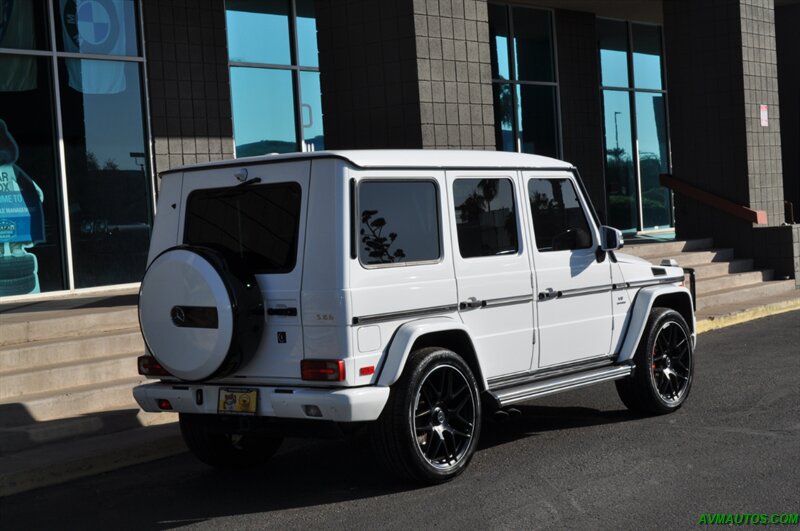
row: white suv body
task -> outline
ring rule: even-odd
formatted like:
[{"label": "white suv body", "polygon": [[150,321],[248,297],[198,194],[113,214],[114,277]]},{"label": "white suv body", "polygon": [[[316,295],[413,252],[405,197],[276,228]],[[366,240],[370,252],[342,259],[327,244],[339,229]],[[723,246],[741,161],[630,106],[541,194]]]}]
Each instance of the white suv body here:
[{"label": "white suv body", "polygon": [[[247,433],[255,418],[300,419],[311,422],[357,423],[394,415],[387,404],[393,394],[410,396],[409,408],[440,419],[422,444],[419,434],[393,434],[417,445],[417,461],[399,472],[422,481],[441,481],[460,473],[473,452],[481,414],[543,395],[614,379],[627,406],[656,413],[674,410],[686,399],[692,378],[695,326],[692,295],[684,285],[684,270],[673,265],[655,265],[618,252],[622,233],[599,224],[574,167],[562,161],[531,155],[498,152],[385,150],[324,152],[260,157],[179,168],[162,175],[157,214],[140,301],[140,318],[149,353],[140,362],[140,372],[160,381],[139,386],[133,394],[144,411],[180,411],[185,437],[195,424],[222,418],[230,433]],[[425,387],[435,376],[415,384],[412,372],[431,363],[441,379],[461,382],[473,397],[471,429],[452,429],[453,406],[427,404]],[[242,317],[244,303],[214,265],[216,251],[245,267],[257,283],[248,316]],[[668,334],[677,335],[658,366],[656,347]],[[206,462],[220,462],[204,454],[195,432],[186,442]],[[430,457],[431,441],[441,437],[444,457]],[[463,452],[449,430],[470,435]],[[236,343],[245,328],[254,332],[248,343]],[[450,352],[440,360],[430,361],[436,350]]]}]

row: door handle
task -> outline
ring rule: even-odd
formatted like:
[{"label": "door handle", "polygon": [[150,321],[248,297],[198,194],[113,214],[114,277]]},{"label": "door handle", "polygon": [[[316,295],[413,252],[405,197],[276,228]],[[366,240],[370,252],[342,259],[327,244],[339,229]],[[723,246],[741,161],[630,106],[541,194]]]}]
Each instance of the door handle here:
[{"label": "door handle", "polygon": [[480,300],[473,298],[469,299],[469,300],[459,303],[459,309],[462,310],[480,308],[486,306],[486,301]]},{"label": "door handle", "polygon": [[545,300],[549,300],[557,298],[561,294],[551,288],[547,288],[545,291],[539,292],[538,297],[539,301]]}]

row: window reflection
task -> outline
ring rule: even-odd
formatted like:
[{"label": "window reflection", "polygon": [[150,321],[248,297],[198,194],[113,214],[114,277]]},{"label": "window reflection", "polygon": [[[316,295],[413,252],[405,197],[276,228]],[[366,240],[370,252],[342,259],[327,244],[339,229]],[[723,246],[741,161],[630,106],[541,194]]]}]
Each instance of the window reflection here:
[{"label": "window reflection", "polygon": [[97,1],[59,0],[56,9],[57,28],[56,35],[59,51],[93,54],[127,56],[138,56],[136,6],[134,0],[113,0]]},{"label": "window reflection", "polygon": [[297,24],[298,63],[300,66],[319,67],[318,56],[316,26],[316,21],[314,13],[314,0],[296,0]]},{"label": "window reflection", "polygon": [[60,59],[59,64],[69,200],[75,283],[77,288],[139,281],[144,271],[151,226],[151,201],[144,159],[145,148],[140,72],[138,63],[71,59]]},{"label": "window reflection", "polygon": [[605,86],[628,87],[628,65],[627,58],[628,48],[627,23],[623,21],[617,21],[602,19],[597,19],[598,44],[600,56],[601,76],[601,85]]},{"label": "window reflection", "polygon": [[527,81],[534,81],[555,82],[553,56],[551,16],[548,11],[514,7],[513,11],[514,51],[517,79]]},{"label": "window reflection", "polygon": [[503,151],[516,151],[514,131],[514,112],[512,90],[512,84],[493,84],[494,100],[495,126],[496,146]]},{"label": "window reflection", "polygon": [[556,100],[556,87],[543,85],[517,85],[518,95],[518,118],[521,152],[554,157],[558,157],[557,115]]},{"label": "window reflection", "polygon": [[502,79],[507,80],[511,78],[510,72],[508,51],[509,37],[507,6],[493,4],[489,4],[489,18],[490,46],[492,61],[492,77],[495,79]]},{"label": "window reflection", "polygon": [[633,230],[637,228],[638,212],[636,180],[634,169],[634,159],[629,96],[627,91],[605,90],[603,94],[604,112],[606,186],[607,190],[609,224],[622,230]]},{"label": "window reflection", "polygon": [[229,57],[231,61],[270,64],[291,64],[289,33],[289,5],[287,1],[273,0],[268,2],[248,0],[227,0],[226,5],[226,13]]},{"label": "window reflection", "polygon": [[285,70],[239,67],[231,67],[231,85],[233,109],[234,134],[237,156],[242,157],[273,153],[283,153],[297,151],[295,131],[294,104],[291,71]]},{"label": "window reflection", "polygon": [[453,184],[453,199],[455,205],[458,242],[461,256],[467,258],[515,253],[519,250],[517,235],[517,225],[512,182],[508,179],[488,178],[484,179],[457,179]]},{"label": "window reflection", "polygon": [[662,53],[660,27],[637,24],[632,24],[634,81],[636,88],[653,89],[662,90],[662,66],[661,59]]},{"label": "window reflection", "polygon": [[301,72],[300,77],[301,81],[302,103],[301,119],[303,131],[303,140],[309,149],[315,151],[324,150],[323,120],[320,81],[320,74],[317,72]]},{"label": "window reflection", "polygon": [[665,95],[660,93],[650,93],[638,92],[636,96],[636,108],[640,174],[641,178],[642,198],[643,228],[661,228],[668,227],[671,221],[670,211],[671,211],[669,190],[660,185],[660,174],[668,172],[668,147],[666,131],[666,120]]},{"label": "window reflection", "polygon": [[66,287],[63,272],[63,254],[60,216],[58,178],[56,173],[53,114],[50,93],[50,59],[14,56],[0,56],[0,100],[3,104],[0,113],[0,297],[62,289]]},{"label": "window reflection", "polygon": [[41,50],[48,48],[47,13],[46,6],[43,0],[27,0],[9,1],[0,1],[0,48],[21,49],[34,49]]},{"label": "window reflection", "polygon": [[358,253],[361,263],[369,265],[428,261],[437,260],[441,255],[437,190],[434,183],[422,181],[414,182],[373,182],[363,182],[359,186],[358,208],[360,212],[360,220]]}]

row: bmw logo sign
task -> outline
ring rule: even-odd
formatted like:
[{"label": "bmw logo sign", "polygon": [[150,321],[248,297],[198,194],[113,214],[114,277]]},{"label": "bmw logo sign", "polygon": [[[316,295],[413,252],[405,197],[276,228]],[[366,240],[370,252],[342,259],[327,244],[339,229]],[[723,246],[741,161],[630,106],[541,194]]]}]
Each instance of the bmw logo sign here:
[{"label": "bmw logo sign", "polygon": [[120,38],[120,22],[113,0],[67,0],[63,5],[63,18],[66,34],[74,46],[82,52],[104,54],[112,53]]}]

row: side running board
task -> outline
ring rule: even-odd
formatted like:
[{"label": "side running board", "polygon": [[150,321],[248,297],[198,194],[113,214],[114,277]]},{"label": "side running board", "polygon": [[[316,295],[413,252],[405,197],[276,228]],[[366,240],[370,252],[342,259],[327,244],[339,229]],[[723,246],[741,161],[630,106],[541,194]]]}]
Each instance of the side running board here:
[{"label": "side running board", "polygon": [[536,381],[522,384],[517,386],[500,389],[490,390],[489,394],[496,400],[500,407],[504,407],[519,402],[533,399],[560,392],[579,388],[601,382],[614,380],[630,376],[633,371],[633,365],[626,364],[600,368]]}]

